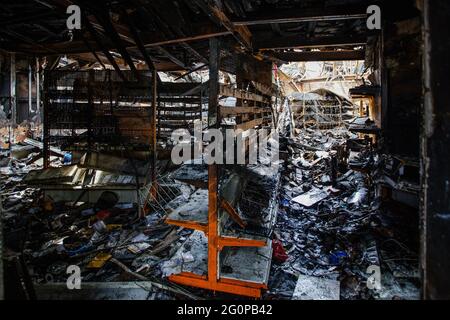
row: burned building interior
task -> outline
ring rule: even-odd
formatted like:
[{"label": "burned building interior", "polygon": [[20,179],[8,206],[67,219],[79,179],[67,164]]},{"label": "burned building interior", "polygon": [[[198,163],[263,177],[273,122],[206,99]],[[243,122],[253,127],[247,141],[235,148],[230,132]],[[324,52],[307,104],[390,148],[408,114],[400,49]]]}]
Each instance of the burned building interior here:
[{"label": "burned building interior", "polygon": [[[215,299],[311,300],[409,300],[450,298],[450,176],[449,33],[450,3],[446,1],[416,0],[389,1],[343,0],[2,0],[0,4],[0,255],[0,299],[57,299],[192,300]],[[235,162],[239,148],[211,137],[212,130],[241,132],[244,164]],[[213,141],[224,150],[213,155],[231,160],[206,164],[201,154]],[[257,130],[266,129],[267,152],[252,160]],[[380,28],[369,28],[369,6],[380,8]],[[79,8],[80,27],[70,28],[71,8]],[[173,161],[179,149],[191,151],[188,160]],[[70,278],[73,270],[80,272],[81,291]]]}]

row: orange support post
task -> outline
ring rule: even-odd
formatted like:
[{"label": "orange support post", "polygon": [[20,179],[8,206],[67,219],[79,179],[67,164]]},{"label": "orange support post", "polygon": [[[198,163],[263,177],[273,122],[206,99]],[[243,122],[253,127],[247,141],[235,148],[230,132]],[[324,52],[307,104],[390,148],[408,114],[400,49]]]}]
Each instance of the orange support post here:
[{"label": "orange support post", "polygon": [[218,208],[218,165],[210,165],[208,168],[208,277],[211,281],[216,282],[218,277]]}]

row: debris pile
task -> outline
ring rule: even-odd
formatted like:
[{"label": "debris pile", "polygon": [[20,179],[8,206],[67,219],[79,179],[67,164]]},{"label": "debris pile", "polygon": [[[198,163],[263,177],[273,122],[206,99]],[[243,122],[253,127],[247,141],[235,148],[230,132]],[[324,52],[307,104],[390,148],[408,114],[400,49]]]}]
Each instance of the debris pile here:
[{"label": "debris pile", "polygon": [[[344,129],[336,129],[324,131],[302,130],[298,136],[289,140],[288,148],[289,160],[286,164],[282,180],[281,202],[275,234],[281,241],[289,257],[285,262],[273,264],[267,298],[304,299],[369,299],[373,298],[388,299],[399,298],[406,299],[417,298],[418,293],[417,278],[411,273],[402,279],[392,273],[401,263],[407,261],[407,270],[417,270],[417,254],[401,244],[401,251],[391,245],[399,242],[387,230],[393,231],[396,226],[391,222],[387,223],[386,216],[390,214],[399,223],[401,218],[380,205],[379,199],[375,197],[375,187],[373,183],[382,159],[368,146],[357,153],[348,151],[347,142],[356,139],[355,135]],[[372,268],[381,268],[381,288],[373,289]],[[348,156],[352,152],[352,160],[365,170],[348,169]],[[380,231],[380,225],[384,223],[384,235]]]},{"label": "debris pile", "polygon": [[354,114],[355,108],[351,101],[329,90],[323,89],[319,89],[312,92],[306,93],[293,93],[290,97],[292,110],[295,118],[295,122],[301,127],[305,128],[330,129],[342,126],[344,122],[352,120],[355,116]]},{"label": "debris pile", "polygon": [[[95,203],[56,201],[39,189],[30,187],[26,182],[26,177],[35,175],[41,167],[37,164],[26,165],[38,153],[30,153],[26,158],[18,159],[1,158],[1,200],[6,252],[4,257],[11,262],[18,257],[22,258],[37,293],[50,284],[55,289],[60,284],[65,284],[67,277],[67,269],[71,264],[80,267],[83,283],[93,283],[104,282],[121,284],[137,280],[153,283],[150,293],[154,293],[154,298],[165,299],[177,297],[195,297],[185,290],[162,279],[159,266],[178,249],[190,234],[189,230],[173,227],[164,223],[164,212],[156,210],[144,218],[139,218],[137,204],[131,203],[119,202],[115,192],[103,191]],[[179,205],[185,195],[181,195],[170,204],[173,206]],[[59,170],[73,166],[59,166]],[[191,188],[180,188],[185,192]],[[171,210],[167,204],[166,209]]]},{"label": "debris pile", "polygon": [[[263,297],[267,299],[413,299],[418,297],[417,251],[415,244],[399,240],[415,238],[407,235],[408,213],[403,207],[381,205],[375,182],[387,181],[386,162],[391,161],[385,156],[379,156],[370,139],[361,139],[343,127],[322,131],[306,128],[293,138],[282,138],[280,143],[288,152],[281,177],[277,166],[249,166],[224,175],[230,177],[229,192],[224,190],[225,198],[236,207],[236,217],[222,211],[221,235],[271,243],[267,248],[238,250],[230,246],[221,253],[220,275],[225,278],[265,282],[268,275],[268,289]],[[6,258],[10,261],[23,261],[39,295],[68,291],[62,286],[67,279],[67,268],[72,265],[79,266],[84,283],[98,291],[104,285],[115,289],[104,298],[123,298],[138,297],[143,299],[212,298],[210,291],[181,287],[167,280],[167,276],[184,271],[205,275],[207,263],[207,244],[203,233],[167,223],[167,219],[190,220],[202,224],[207,222],[206,167],[185,165],[170,174],[174,180],[161,180],[159,193],[167,195],[150,205],[151,213],[145,217],[139,216],[139,205],[135,202],[120,201],[113,191],[103,190],[94,202],[51,198],[45,188],[36,188],[50,183],[36,183],[38,172],[44,180],[48,178],[42,171],[33,171],[41,168],[40,145],[33,141],[12,147],[13,158],[6,153],[0,159],[2,216],[5,232]],[[117,167],[117,159],[110,157],[107,161],[93,161],[100,158],[83,158],[77,163],[64,165],[64,153],[52,161],[54,172],[71,171],[106,169],[109,165],[121,169],[120,176],[134,177],[127,162]],[[74,181],[75,174],[70,174],[70,181],[61,181],[66,175],[57,175],[58,183],[65,185]],[[372,272],[381,271],[379,284]]]},{"label": "debris pile", "polygon": [[[5,244],[8,249],[6,255],[10,260],[20,256],[39,297],[52,297],[59,291],[61,299],[67,292],[65,285],[68,276],[67,271],[69,266],[80,267],[82,281],[89,289],[91,293],[77,298],[88,298],[94,291],[106,298],[128,298],[132,297],[162,299],[211,297],[211,292],[192,288],[183,288],[167,280],[167,275],[188,269],[190,264],[204,269],[208,256],[199,257],[207,252],[204,247],[204,234],[168,224],[166,218],[177,212],[185,218],[197,212],[192,206],[185,210],[184,206],[194,203],[207,208],[207,191],[176,180],[162,179],[159,183],[159,194],[171,195],[151,204],[150,213],[145,217],[139,217],[139,206],[132,202],[120,202],[115,192],[104,190],[94,203],[82,200],[56,200],[50,196],[47,186],[53,185],[38,164],[26,166],[27,158],[20,160],[1,160],[7,166],[2,168],[3,218],[5,229]],[[277,211],[276,190],[280,179],[278,168],[256,166],[231,175],[233,182],[239,174],[241,181],[246,181],[247,188],[241,193],[233,194],[238,215],[245,221],[245,228],[241,228],[234,219],[223,219],[223,235],[269,240]],[[249,277],[264,282],[269,272],[271,256],[269,247],[254,252],[238,251],[234,247],[223,251],[221,259],[224,263],[220,270],[223,276],[232,278]],[[60,159],[53,161],[54,168],[47,169],[57,174],[50,177],[62,185],[67,185],[72,188],[75,174],[69,174],[70,180],[62,181],[67,175],[58,173],[83,170],[83,163],[92,162],[85,159],[75,164],[63,165]],[[254,262],[248,255],[260,257],[261,267],[254,269]],[[105,286],[112,289],[110,295],[100,291]],[[37,183],[37,174],[44,179],[42,183]],[[149,291],[148,296],[143,296],[139,290]],[[134,282],[141,283],[143,288],[133,286]],[[70,290],[72,299],[76,291]],[[177,177],[179,172],[175,171],[172,176]],[[249,263],[246,268],[242,262]],[[99,162],[104,166],[109,163]],[[29,159],[36,155],[30,154]]]}]

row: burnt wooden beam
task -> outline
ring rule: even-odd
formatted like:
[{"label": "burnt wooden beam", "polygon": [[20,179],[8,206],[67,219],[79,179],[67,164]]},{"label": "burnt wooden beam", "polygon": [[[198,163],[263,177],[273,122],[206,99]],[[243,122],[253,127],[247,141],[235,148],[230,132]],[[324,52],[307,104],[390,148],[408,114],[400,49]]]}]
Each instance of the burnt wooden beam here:
[{"label": "burnt wooden beam", "polygon": [[232,33],[227,30],[215,30],[217,31],[212,31],[201,34],[194,35],[190,36],[180,37],[175,37],[172,39],[164,39],[159,36],[158,35],[159,39],[154,38],[153,40],[147,39],[145,47],[155,47],[165,45],[178,44],[182,42],[188,42],[193,41],[206,40],[212,38],[230,35]]},{"label": "burnt wooden beam", "polygon": [[107,15],[96,13],[95,16],[102,26],[104,27],[107,34],[116,45],[118,50],[122,57],[127,63],[130,69],[135,74],[137,78],[139,78],[139,74],[137,71],[133,61],[130,55],[127,50],[125,45],[111,22],[109,17]]},{"label": "burnt wooden beam", "polygon": [[58,52],[49,48],[42,44],[37,42],[30,38],[7,28],[2,28],[1,27],[0,32],[8,35],[11,37],[16,40],[18,39],[35,47],[36,47],[40,48],[44,50],[49,50],[49,52],[54,53],[58,53]]},{"label": "burnt wooden beam", "polygon": [[240,53],[235,55],[236,65],[236,77],[237,87],[240,89],[247,88],[250,84],[251,81],[257,82],[268,86],[272,86],[272,64],[269,60],[265,59],[266,60],[258,59],[251,55],[244,53]]},{"label": "burnt wooden beam", "polygon": [[210,59],[209,66],[209,91],[208,114],[208,127],[220,128],[220,116],[218,100],[219,93],[220,89],[219,82],[220,55],[220,45],[218,39],[214,38],[209,40],[210,53],[209,58]]},{"label": "burnt wooden beam", "polygon": [[246,26],[240,25],[234,25],[232,21],[228,18],[222,9],[217,4],[217,2],[206,0],[192,0],[197,6],[201,8],[204,13],[215,23],[224,27],[230,32],[231,32],[238,42],[247,50],[252,51],[252,35],[250,31]]},{"label": "burnt wooden beam", "polygon": [[365,60],[365,50],[353,50],[351,51],[318,51],[296,52],[288,52],[274,53],[274,56],[278,59],[288,62],[293,62],[316,61],[335,61],[358,60]]},{"label": "burnt wooden beam", "polygon": [[[63,20],[67,19],[66,8],[70,5],[75,4],[80,6],[82,12],[85,19],[89,21],[94,28],[100,33],[106,33],[105,27],[98,23],[98,18],[96,19],[95,15],[85,13],[94,11],[99,12],[103,15],[103,8],[97,6],[91,2],[87,2],[84,0],[40,0],[41,4],[46,4],[54,10]],[[123,41],[132,42],[129,30],[124,26],[120,24],[114,22],[112,24],[117,32],[119,36]],[[69,52],[63,52],[66,53],[82,53],[89,52],[89,50],[80,49],[75,45],[74,45],[74,50]],[[113,49],[112,45],[109,49]]]},{"label": "burnt wooden beam", "polygon": [[157,47],[157,50],[171,61],[177,65],[184,69],[190,69],[184,62],[180,60],[168,51],[162,47]]},{"label": "burnt wooden beam", "polygon": [[97,53],[96,52],[91,46],[84,36],[82,35],[80,36],[82,37],[84,44],[85,42],[86,47],[88,47],[94,57],[97,61],[102,67],[103,69],[107,69],[106,68],[104,64],[101,60]]},{"label": "burnt wooden beam", "polygon": [[366,44],[367,38],[364,34],[360,36],[346,36],[334,37],[306,38],[299,36],[292,36],[286,37],[272,38],[264,40],[260,40],[256,41],[255,45],[255,49],[260,50],[284,49],[295,48],[308,48],[329,47],[352,46],[361,46]]},{"label": "burnt wooden beam", "polygon": [[[184,19],[181,13],[179,6],[174,4],[175,13],[175,17],[167,11],[171,8],[162,6],[162,2],[155,1],[147,5],[145,11],[146,13],[148,8],[153,14],[153,18],[156,24],[163,32],[162,32],[165,36],[170,38],[179,37],[186,37],[185,33],[182,27]],[[184,50],[192,55],[197,59],[205,64],[209,62],[201,55],[191,46],[185,41],[178,43]],[[175,63],[180,64],[178,63],[171,59]],[[158,49],[162,49],[159,46]]]},{"label": "burnt wooden beam", "polygon": [[[42,54],[73,54],[86,53],[90,52],[90,49],[84,46],[82,41],[77,41],[75,40],[71,42],[51,43],[47,43],[45,45],[36,46],[34,42],[18,43],[17,41],[11,42],[0,42],[1,46],[9,51]],[[222,37],[231,35],[231,32],[224,30],[215,29],[213,30],[203,30],[202,33],[190,36],[175,37],[168,39],[163,37],[159,34],[155,34],[150,37],[141,37],[145,48],[152,48],[167,45],[174,45],[187,42],[206,40],[217,37]],[[99,46],[91,45],[95,51],[99,51],[105,48],[111,50],[115,48],[114,44],[108,39],[103,39],[103,43],[101,47]],[[126,49],[138,49],[137,45],[131,45],[126,47]],[[12,35],[9,36],[14,38]]]},{"label": "burnt wooden beam", "polygon": [[51,36],[59,37],[60,36],[64,33],[66,32],[64,31],[62,31],[56,32],[46,27],[40,22],[29,23],[32,27],[36,27],[49,34],[44,38],[47,38]]},{"label": "burnt wooden beam", "polygon": [[314,37],[317,24],[317,22],[316,21],[312,21],[307,23],[308,24],[307,31],[307,38],[312,38]]},{"label": "burnt wooden beam", "polygon": [[[206,63],[205,59],[187,42],[204,40],[214,37],[231,35],[232,31],[216,27],[210,20],[187,27],[180,23],[182,27],[192,31],[194,33],[188,35],[182,34],[173,34],[169,37],[158,32],[149,33],[141,33],[141,41],[145,48],[155,47],[172,44],[179,44],[200,61]],[[26,41],[21,37],[22,43],[17,43],[15,36],[11,41],[2,43],[2,47],[12,51],[43,55],[50,54],[71,54],[86,53],[106,49],[110,50],[118,48],[117,41],[113,42],[109,40],[103,39],[102,43],[102,47],[92,44],[88,48],[83,41],[78,41],[50,43],[48,41],[39,46],[36,42]],[[51,14],[58,18],[65,19],[68,17],[65,11],[68,5],[77,4],[82,7],[82,11],[90,22],[99,35],[104,33],[109,37],[113,36],[105,27],[102,23],[98,23],[98,21],[93,14],[89,14],[94,10],[100,13],[104,11],[103,8],[84,0],[43,0],[38,2],[50,8],[48,12],[40,12],[37,17],[44,17]],[[137,49],[143,53],[137,44],[134,36],[128,26],[114,21],[110,21],[124,45],[124,50]],[[30,21],[27,16],[22,20],[12,21],[10,22]],[[125,54],[124,59],[127,60],[126,55],[123,50],[119,50],[120,54]],[[177,18],[181,13],[180,8],[176,7],[178,13]]]},{"label": "burnt wooden beam", "polygon": [[299,8],[279,10],[279,9],[270,11],[257,12],[249,15],[245,18],[233,18],[232,21],[235,26],[241,26],[256,25],[278,23],[278,24],[287,23],[313,22],[363,19],[367,18],[366,7],[357,7],[339,6],[341,7],[319,8]]},{"label": "burnt wooden beam", "polygon": [[240,89],[236,89],[229,86],[220,84],[219,87],[219,95],[221,96],[230,97],[234,97],[243,100],[248,100],[258,102],[266,103],[270,103],[270,102],[269,98],[263,96],[255,93],[249,92],[245,90]]},{"label": "burnt wooden beam", "polygon": [[208,64],[208,60],[204,57],[197,51],[191,46],[187,43],[185,42],[181,42],[180,45],[182,47],[188,52],[194,56],[197,59],[204,64]]},{"label": "burnt wooden beam", "polygon": [[200,66],[190,70],[187,72],[181,75],[174,79],[174,81],[176,81],[185,77],[193,73],[194,72],[198,71],[206,67],[209,63],[208,64],[204,64]]},{"label": "burnt wooden beam", "polygon": [[[170,7],[169,2],[165,0],[161,1],[155,1],[133,0],[141,9],[141,11],[151,19],[162,32],[154,32],[141,37],[146,47],[153,47],[202,40],[206,40],[210,38],[229,35],[232,33],[225,29],[216,27],[212,22],[206,21],[186,26],[190,22],[186,21],[183,23],[184,19],[181,15],[180,8],[175,3],[173,8]],[[182,30],[187,29],[189,30],[188,34]],[[188,0],[186,4],[193,6]]]},{"label": "burnt wooden beam", "polygon": [[10,19],[5,19],[7,20],[0,21],[0,27],[4,27],[11,26],[19,24],[28,24],[32,23],[36,21],[42,21],[42,19],[46,19],[51,17],[55,17],[55,12],[47,10],[43,12],[38,12],[30,15],[26,15],[16,16]]},{"label": "burnt wooden beam", "polygon": [[[10,96],[10,104],[11,112],[10,110],[12,126],[17,124],[17,98],[16,94],[17,89],[17,85],[16,80],[17,82],[16,63],[16,54],[11,52],[10,57],[10,88],[9,92]],[[11,141],[8,142],[11,143]]]},{"label": "burnt wooden beam", "polygon": [[220,113],[222,117],[235,116],[241,114],[256,114],[268,112],[268,108],[248,107],[229,107],[221,106],[220,109]]},{"label": "burnt wooden beam", "polygon": [[239,130],[246,131],[250,129],[254,129],[254,128],[259,126],[263,124],[264,123],[264,119],[263,118],[260,118],[251,120],[238,124],[234,125],[233,128],[235,130]]},{"label": "burnt wooden beam", "polygon": [[[145,48],[140,35],[139,34],[133,21],[128,15],[129,14],[125,11],[127,10],[122,10],[122,14],[126,22],[127,23],[134,38],[134,40],[147,65],[148,65],[149,70],[153,70],[156,69],[153,61],[147,52]],[[160,81],[159,76],[158,77],[158,81]]]},{"label": "burnt wooden beam", "polygon": [[88,19],[83,19],[85,20],[84,22],[89,32],[95,40],[97,43],[102,49],[103,54],[104,54],[110,63],[121,78],[123,81],[127,81],[125,76],[112,55],[111,54],[108,49],[103,47],[101,38],[100,37]]}]

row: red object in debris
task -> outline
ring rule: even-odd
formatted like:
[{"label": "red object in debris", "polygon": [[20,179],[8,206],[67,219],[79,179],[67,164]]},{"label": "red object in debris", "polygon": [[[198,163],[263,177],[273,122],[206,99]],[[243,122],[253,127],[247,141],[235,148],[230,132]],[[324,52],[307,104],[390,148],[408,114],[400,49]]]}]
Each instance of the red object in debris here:
[{"label": "red object in debris", "polygon": [[288,258],[288,256],[282,244],[278,239],[274,239],[272,242],[273,252],[273,259],[278,262],[285,262]]},{"label": "red object in debris", "polygon": [[111,213],[109,212],[111,211],[106,210],[103,210],[99,211],[96,215],[97,219],[102,220],[104,220],[109,217]]}]

